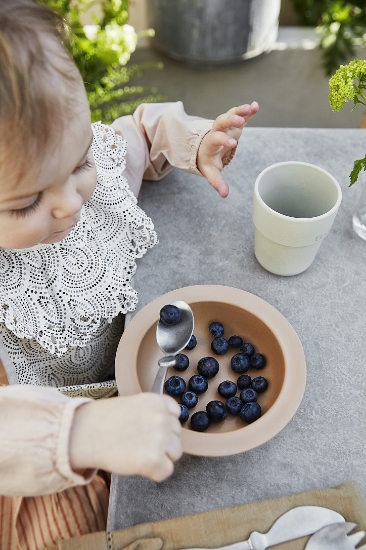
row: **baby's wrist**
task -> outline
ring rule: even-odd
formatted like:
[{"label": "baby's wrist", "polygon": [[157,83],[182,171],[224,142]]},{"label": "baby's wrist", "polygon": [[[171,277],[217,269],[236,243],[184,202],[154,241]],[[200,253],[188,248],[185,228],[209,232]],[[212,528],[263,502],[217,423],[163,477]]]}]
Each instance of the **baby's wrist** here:
[{"label": "baby's wrist", "polygon": [[99,468],[97,456],[97,449],[94,449],[95,443],[98,439],[98,428],[99,420],[95,406],[96,402],[92,402],[81,405],[75,412],[74,419],[70,433],[69,448],[69,454],[70,466],[73,471],[81,475],[85,475],[86,470],[95,469]]}]

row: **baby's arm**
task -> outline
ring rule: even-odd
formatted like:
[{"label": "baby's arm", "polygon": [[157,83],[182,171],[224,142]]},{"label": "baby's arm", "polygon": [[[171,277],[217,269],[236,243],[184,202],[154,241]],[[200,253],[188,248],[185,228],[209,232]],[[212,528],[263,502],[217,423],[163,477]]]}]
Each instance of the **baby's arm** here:
[{"label": "baby's arm", "polygon": [[84,398],[69,398],[54,388],[26,385],[13,385],[0,388],[0,495],[33,496],[58,492],[72,486],[86,484],[91,480],[97,469],[102,468],[121,474],[141,474],[160,482],[173,472],[173,464],[182,454],[180,438],[181,426],[179,420],[180,406],[168,396],[146,393],[128,397],[118,397],[95,401]]},{"label": "baby's arm", "polygon": [[157,481],[162,481],[173,473],[175,461],[182,456],[182,448],[180,439],[181,427],[179,420],[180,407],[171,397],[148,393],[143,393],[137,395],[93,401],[82,406],[76,411],[70,438],[70,465],[76,471],[91,468],[101,469],[122,475],[142,475]]},{"label": "baby's arm", "polygon": [[244,105],[230,109],[228,112],[217,117],[213,124],[211,129],[204,137],[198,150],[197,159],[197,166],[200,171],[223,198],[227,197],[230,188],[222,176],[221,172],[224,166],[229,162],[236,147],[241,134],[244,127],[253,115],[257,113],[259,106],[255,101],[250,105]]},{"label": "baby's arm", "polygon": [[203,137],[211,128],[213,121],[199,117],[186,114],[182,102],[170,103],[140,104],[133,114],[118,118],[113,122],[112,126],[128,143],[126,158],[126,167],[123,175],[126,176],[130,188],[137,197],[142,180],[158,180],[163,177],[174,167],[197,175],[201,175],[196,163],[197,151]]},{"label": "baby's arm", "polygon": [[[171,168],[175,167],[194,174],[205,176],[221,196],[226,196],[228,192],[227,185],[220,175],[221,169],[230,159],[239,139],[242,129],[248,121],[258,110],[258,105],[255,101],[250,105],[245,105],[231,109],[228,113],[221,115],[214,121],[186,114],[181,102],[172,103],[142,104],[138,106],[133,115],[124,116],[116,119],[111,126],[128,142],[126,158],[126,168],[124,174],[133,193],[137,196],[143,179],[152,180],[158,180],[168,173]],[[230,137],[235,140],[231,142],[227,141]]]}]

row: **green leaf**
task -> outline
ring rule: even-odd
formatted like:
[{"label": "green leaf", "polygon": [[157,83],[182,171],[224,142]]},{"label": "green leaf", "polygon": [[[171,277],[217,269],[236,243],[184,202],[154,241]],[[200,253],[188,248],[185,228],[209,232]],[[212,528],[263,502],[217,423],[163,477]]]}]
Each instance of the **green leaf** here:
[{"label": "green leaf", "polygon": [[349,61],[354,54],[354,46],[366,46],[366,0],[290,0],[299,16],[301,24],[310,25],[316,28],[321,34],[321,38],[319,46],[323,51],[323,65],[326,75],[330,76],[341,63]]},{"label": "green leaf", "polygon": [[357,180],[361,171],[362,170],[366,170],[366,155],[363,159],[355,160],[353,168],[350,174],[350,182],[349,187],[353,185]]},{"label": "green leaf", "polygon": [[[138,36],[133,27],[127,24],[128,18],[128,0],[102,0],[98,2],[97,11],[92,12],[96,4],[95,0],[36,0],[40,3],[59,13],[67,23],[67,47],[82,76],[91,108],[92,121],[100,120],[107,123],[124,114],[130,114],[140,103],[161,101],[163,97],[151,89],[133,86],[127,89],[126,85],[132,77],[141,76],[146,69],[152,69],[161,68],[161,64],[154,63],[136,64],[127,67],[131,55],[135,49]],[[86,35],[82,22],[83,14],[87,11],[94,24],[91,34]]]}]

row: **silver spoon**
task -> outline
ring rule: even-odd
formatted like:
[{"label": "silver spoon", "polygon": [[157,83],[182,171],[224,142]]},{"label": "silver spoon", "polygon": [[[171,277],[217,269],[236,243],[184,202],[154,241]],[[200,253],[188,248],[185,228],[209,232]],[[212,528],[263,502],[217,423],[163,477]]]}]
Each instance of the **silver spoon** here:
[{"label": "silver spoon", "polygon": [[182,301],[175,301],[170,304],[179,308],[181,313],[180,320],[173,325],[166,325],[160,320],[158,321],[156,333],[157,342],[159,347],[165,355],[163,358],[158,361],[159,367],[151,392],[162,394],[167,370],[167,369],[176,365],[176,354],[186,347],[192,335],[194,328],[194,318],[193,313],[189,305]]},{"label": "silver spoon", "polygon": [[356,527],[356,523],[345,522],[337,523],[324,527],[311,536],[304,550],[354,550],[356,546],[365,536],[365,532],[363,530],[352,535],[346,535]]}]

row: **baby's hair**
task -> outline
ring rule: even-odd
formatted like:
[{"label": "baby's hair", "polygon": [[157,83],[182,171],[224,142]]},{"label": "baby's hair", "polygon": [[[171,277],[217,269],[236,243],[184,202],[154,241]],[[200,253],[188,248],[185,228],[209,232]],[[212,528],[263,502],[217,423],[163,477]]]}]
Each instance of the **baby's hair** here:
[{"label": "baby's hair", "polygon": [[0,0],[0,169],[1,177],[11,178],[14,187],[21,179],[30,165],[39,159],[52,146],[56,146],[56,141],[62,134],[65,121],[70,114],[70,107],[73,103],[73,89],[81,84],[80,75],[63,44],[66,37],[66,24],[59,15],[32,0]]}]

